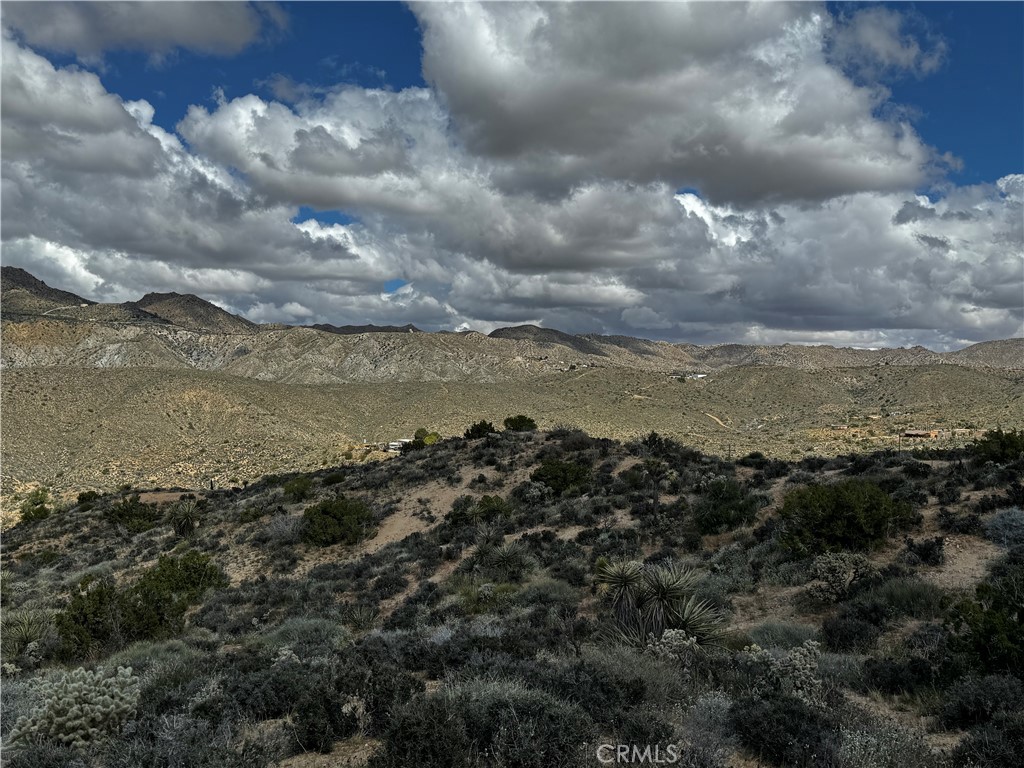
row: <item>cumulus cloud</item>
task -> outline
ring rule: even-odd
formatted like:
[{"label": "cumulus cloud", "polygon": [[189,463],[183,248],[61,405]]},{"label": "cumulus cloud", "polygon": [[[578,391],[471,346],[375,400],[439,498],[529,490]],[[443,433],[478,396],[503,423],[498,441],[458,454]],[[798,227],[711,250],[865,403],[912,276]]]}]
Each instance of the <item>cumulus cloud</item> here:
[{"label": "cumulus cloud", "polygon": [[882,120],[877,111],[889,94],[884,89],[857,85],[826,60],[825,46],[833,21],[818,5],[800,3],[712,4],[659,3],[645,5],[641,11],[629,4],[523,3],[453,4],[429,3],[413,6],[424,29],[424,74],[443,96],[461,137],[474,152],[506,163],[495,178],[508,190],[526,189],[538,194],[562,194],[576,184],[594,177],[699,188],[711,200],[740,203],[822,199],[866,190],[887,191],[916,187],[933,173],[938,159],[907,122]]},{"label": "cumulus cloud", "polygon": [[1,15],[4,26],[13,30],[32,47],[56,52],[73,54],[83,61],[97,62],[106,51],[131,50],[149,53],[154,61],[158,61],[176,49],[182,48],[208,54],[229,55],[237,53],[270,32],[287,27],[287,16],[276,3],[209,2],[18,2],[4,4]]},{"label": "cumulus cloud", "polygon": [[[419,6],[429,88],[371,89],[345,84],[312,88],[289,82],[271,98],[248,94],[189,109],[172,133],[154,124],[155,107],[145,100],[125,101],[87,69],[59,68],[17,38],[4,38],[2,78],[2,216],[5,263],[21,265],[51,283],[99,300],[123,301],[153,290],[193,292],[260,322],[414,324],[427,329],[538,323],[577,332],[626,333],[689,341],[810,342],[880,346],[915,343],[944,347],[1022,332],[1024,175],[1008,175],[994,184],[944,188],[930,197],[913,192],[935,169],[936,155],[910,128],[877,117],[889,94],[882,86],[855,83],[826,55],[835,20],[810,4],[651,4],[629,9],[610,4],[517,4]],[[299,214],[300,206],[346,212],[351,222],[330,225]],[[390,294],[383,284],[397,277],[408,283]]]},{"label": "cumulus cloud", "polygon": [[911,74],[919,77],[930,74],[942,66],[948,53],[948,46],[942,38],[928,30],[921,18],[911,13],[903,12],[881,6],[874,6],[858,10],[850,16],[841,18],[833,36],[831,53],[834,59],[846,68],[854,71],[863,79],[875,79],[887,75]]}]

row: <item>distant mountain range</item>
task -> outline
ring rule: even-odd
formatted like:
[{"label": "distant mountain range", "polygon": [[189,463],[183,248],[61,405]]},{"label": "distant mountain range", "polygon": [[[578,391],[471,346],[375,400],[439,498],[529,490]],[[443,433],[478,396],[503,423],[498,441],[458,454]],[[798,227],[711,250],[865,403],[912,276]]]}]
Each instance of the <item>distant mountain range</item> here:
[{"label": "distant mountain range", "polygon": [[298,326],[255,324],[192,295],[150,293],[135,302],[104,305],[48,286],[23,270],[5,266],[0,273],[0,356],[3,418],[0,512],[7,499],[37,483],[73,493],[85,487],[114,488],[122,483],[193,487],[327,465],[366,454],[363,438],[372,444],[409,436],[421,425],[454,436],[481,418],[497,423],[516,412],[532,415],[542,427],[571,424],[597,435],[627,439],[655,430],[712,452],[739,454],[753,450],[786,457],[888,446],[901,428],[958,429],[961,442],[978,429],[1024,425],[1024,339],[994,340],[944,354],[921,348],[868,350],[819,346],[713,345],[675,344],[621,336],[577,335],[529,325],[497,329],[488,336],[475,332],[423,332],[413,326]]},{"label": "distant mountain range", "polygon": [[63,365],[104,368],[156,367],[218,371],[256,379],[302,383],[397,381],[462,381],[495,382],[520,379],[557,370],[614,367],[676,375],[710,372],[738,366],[777,366],[809,370],[882,365],[911,366],[952,364],[976,368],[1024,369],[1024,339],[983,342],[954,352],[938,353],[921,347],[876,350],[796,345],[711,345],[676,344],[622,336],[576,335],[530,325],[500,328],[487,336],[477,333],[426,333],[412,325],[397,326],[316,324],[312,326],[259,325],[191,294],[149,293],[136,302],[113,304],[95,303],[69,292],[52,288],[21,268],[0,268],[0,310],[4,321],[2,365],[9,368]]}]

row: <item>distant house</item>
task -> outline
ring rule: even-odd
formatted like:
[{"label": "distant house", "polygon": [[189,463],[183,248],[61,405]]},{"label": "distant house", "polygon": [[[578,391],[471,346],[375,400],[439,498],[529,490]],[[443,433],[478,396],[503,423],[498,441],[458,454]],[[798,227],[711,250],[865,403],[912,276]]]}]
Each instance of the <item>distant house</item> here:
[{"label": "distant house", "polygon": [[413,442],[413,438],[405,438],[389,442],[386,449],[389,452],[401,452],[403,446]]},{"label": "distant house", "polygon": [[938,438],[938,430],[906,430],[903,434],[904,437],[911,438]]}]

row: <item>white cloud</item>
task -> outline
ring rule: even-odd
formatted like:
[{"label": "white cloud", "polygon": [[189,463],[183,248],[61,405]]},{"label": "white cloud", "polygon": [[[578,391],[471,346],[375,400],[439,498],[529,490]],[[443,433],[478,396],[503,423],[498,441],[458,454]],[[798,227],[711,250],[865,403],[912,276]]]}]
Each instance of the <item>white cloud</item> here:
[{"label": "white cloud", "polygon": [[[1024,284],[1024,175],[1010,175],[991,185],[946,189],[939,200],[914,193],[935,157],[912,131],[873,116],[888,97],[884,88],[855,85],[824,57],[831,19],[816,5],[643,5],[641,11],[602,4],[420,7],[428,74],[437,87],[392,91],[351,86],[295,90],[291,105],[250,94],[189,110],[174,134],[155,125],[152,102],[122,100],[89,71],[55,66],[11,38],[3,44],[3,259],[94,299],[125,300],[155,289],[199,293],[258,321],[411,324],[430,329],[536,323],[578,332],[637,333],[708,342],[763,339],[881,345],[923,342],[947,345],[1020,333]],[[357,219],[345,225],[294,220],[301,205],[344,211]],[[445,46],[465,59],[457,70],[440,57]],[[399,277],[408,283],[393,293],[381,292],[384,282]],[[703,194],[677,194],[683,180]]]},{"label": "white cloud", "polygon": [[235,2],[26,2],[5,3],[1,11],[4,27],[14,30],[31,46],[51,51],[74,54],[85,62],[98,62],[105,51],[130,50],[148,52],[155,62],[179,47],[207,54],[231,55],[239,52],[271,31],[287,27],[287,17],[277,5]]},{"label": "white cloud", "polygon": [[815,200],[867,190],[884,191],[916,187],[932,175],[937,159],[906,122],[889,122],[876,116],[887,91],[856,85],[826,60],[825,49],[832,19],[816,5],[803,3],[715,4],[711,3],[619,4],[429,3],[413,6],[424,29],[424,72],[442,95],[471,151],[507,164],[495,177],[503,187],[556,195],[593,176],[627,181],[697,187],[710,199],[735,202]]}]

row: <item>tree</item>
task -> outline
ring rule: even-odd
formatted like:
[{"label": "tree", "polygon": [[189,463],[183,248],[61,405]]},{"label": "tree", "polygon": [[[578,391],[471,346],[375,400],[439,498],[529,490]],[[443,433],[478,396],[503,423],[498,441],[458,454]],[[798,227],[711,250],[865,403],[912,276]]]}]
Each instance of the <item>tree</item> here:
[{"label": "tree", "polygon": [[340,543],[350,545],[356,543],[364,537],[372,525],[373,519],[372,512],[363,501],[339,496],[307,508],[304,512],[306,525],[303,537],[306,542],[319,546],[328,546]]},{"label": "tree", "polygon": [[496,433],[497,431],[493,424],[488,421],[482,420],[473,424],[465,431],[464,436],[466,440],[477,439],[487,436],[487,434]]},{"label": "tree", "polygon": [[510,417],[504,419],[504,426],[507,431],[522,432],[534,431],[538,428],[535,420],[522,414]]},{"label": "tree", "polygon": [[795,554],[802,555],[844,550],[861,551],[877,547],[889,536],[918,522],[920,517],[907,502],[896,502],[876,484],[862,479],[853,479],[830,485],[809,485],[787,494],[779,513],[783,526],[780,544]]},{"label": "tree", "polygon": [[48,505],[49,501],[49,490],[43,486],[30,492],[20,506],[21,518],[21,522],[26,523],[35,522],[44,519],[50,515],[52,510]]}]

